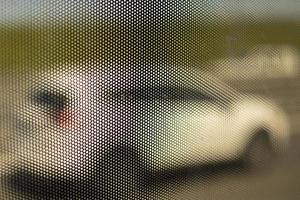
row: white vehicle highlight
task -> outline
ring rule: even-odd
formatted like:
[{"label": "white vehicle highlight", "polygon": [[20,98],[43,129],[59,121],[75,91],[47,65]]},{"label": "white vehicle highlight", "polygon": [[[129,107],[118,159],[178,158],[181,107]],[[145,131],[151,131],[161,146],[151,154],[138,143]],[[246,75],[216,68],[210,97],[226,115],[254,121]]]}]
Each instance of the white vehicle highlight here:
[{"label": "white vehicle highlight", "polygon": [[[124,169],[134,168],[136,173],[142,165],[153,173],[172,169],[219,162],[226,162],[242,159],[253,165],[261,164],[270,152],[282,152],[287,147],[289,138],[289,125],[285,113],[271,101],[260,97],[250,95],[240,94],[215,78],[198,70],[192,68],[156,66],[150,67],[140,66],[136,68],[112,66],[102,66],[98,69],[84,70],[58,70],[54,72],[44,72],[35,77],[30,78],[35,82],[30,84],[24,95],[24,107],[17,109],[16,132],[18,144],[14,153],[9,158],[15,158],[6,165],[11,168],[20,170],[19,174],[8,174],[10,186],[26,192],[34,192],[23,189],[20,173],[29,177],[23,184],[33,184],[34,180],[41,175],[45,176],[41,180],[64,180],[70,180],[75,183],[83,177],[92,178],[102,164],[109,166],[105,161],[106,155],[114,155],[110,158],[116,161],[128,158],[138,159],[139,166],[132,166],[124,160]],[[34,186],[36,193],[44,194],[48,185],[42,186]],[[127,152],[136,152],[135,156],[128,157],[124,156]]]}]

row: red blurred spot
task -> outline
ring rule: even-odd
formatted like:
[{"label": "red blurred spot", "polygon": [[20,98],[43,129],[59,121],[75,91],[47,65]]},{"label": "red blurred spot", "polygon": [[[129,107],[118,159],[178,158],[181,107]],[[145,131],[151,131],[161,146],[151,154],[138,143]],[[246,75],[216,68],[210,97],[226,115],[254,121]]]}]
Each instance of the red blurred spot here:
[{"label": "red blurred spot", "polygon": [[74,121],[75,117],[74,118],[75,114],[75,113],[71,111],[64,110],[64,111],[58,113],[58,114],[56,118],[57,124],[60,126],[68,128],[73,128],[71,127],[75,126],[75,119]]}]

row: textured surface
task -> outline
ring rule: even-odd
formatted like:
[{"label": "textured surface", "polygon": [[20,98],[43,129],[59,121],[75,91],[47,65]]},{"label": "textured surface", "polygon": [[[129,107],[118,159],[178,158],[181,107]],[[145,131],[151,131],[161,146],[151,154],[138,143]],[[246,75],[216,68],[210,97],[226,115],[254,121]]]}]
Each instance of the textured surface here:
[{"label": "textured surface", "polygon": [[[0,67],[1,71],[0,102],[0,199],[200,199],[275,199],[299,199],[299,192],[295,189],[299,175],[298,170],[287,165],[298,165],[298,137],[294,137],[286,157],[274,162],[268,171],[252,171],[236,160],[241,155],[250,136],[243,136],[260,130],[257,121],[266,121],[275,127],[281,125],[286,132],[284,112],[274,105],[272,112],[265,111],[269,104],[261,98],[245,103],[240,92],[263,95],[275,100],[287,113],[293,135],[298,133],[299,99],[295,92],[300,88],[298,70],[300,60],[297,51],[300,46],[299,33],[300,2],[290,0],[258,1],[172,1],[66,1],[56,0],[51,2],[30,0],[18,1],[0,1]],[[230,77],[235,81],[229,82],[237,91],[218,80]],[[281,45],[294,51],[282,54],[276,48]],[[246,54],[253,49],[258,50],[253,54]],[[254,117],[255,110],[262,115]],[[275,141],[277,149],[281,141]],[[247,71],[255,72],[248,76]],[[234,68],[227,67],[234,63]],[[285,185],[272,184],[278,182]]]}]

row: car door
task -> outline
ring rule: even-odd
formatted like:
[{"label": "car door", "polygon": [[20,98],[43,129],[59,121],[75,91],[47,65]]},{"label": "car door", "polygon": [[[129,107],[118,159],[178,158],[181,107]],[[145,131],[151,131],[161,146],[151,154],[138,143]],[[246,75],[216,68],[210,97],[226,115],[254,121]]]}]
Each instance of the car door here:
[{"label": "car door", "polygon": [[[179,168],[197,164],[202,164],[221,159],[226,153],[224,148],[229,141],[226,136],[229,132],[230,117],[228,117],[227,108],[228,104],[202,91],[181,87],[165,87],[161,89],[163,97],[154,104],[151,108],[151,116],[147,117],[152,119],[152,128],[148,136],[148,141],[144,140],[144,146],[147,146],[147,143],[151,144],[151,149],[147,151],[147,157],[153,162],[152,165],[160,170],[163,169]],[[144,128],[143,133],[147,133],[147,128]],[[149,127],[149,123],[144,125]]]}]

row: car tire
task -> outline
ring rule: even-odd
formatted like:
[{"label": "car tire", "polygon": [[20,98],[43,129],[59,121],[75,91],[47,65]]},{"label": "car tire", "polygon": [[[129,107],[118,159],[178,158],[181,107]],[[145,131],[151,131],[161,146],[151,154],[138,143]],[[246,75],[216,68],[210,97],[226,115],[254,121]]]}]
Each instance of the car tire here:
[{"label": "car tire", "polygon": [[264,130],[263,131],[259,131],[259,133],[255,134],[248,144],[245,152],[242,158],[242,161],[245,166],[251,168],[251,169],[256,168],[263,168],[267,166],[265,165],[269,165],[272,160],[274,156],[274,151],[273,151],[271,142],[269,134]]}]

